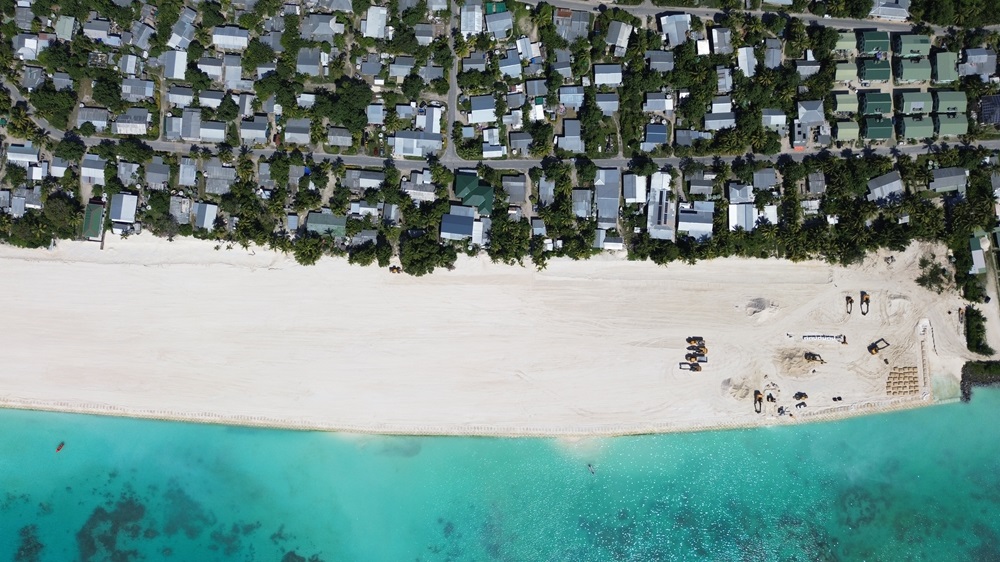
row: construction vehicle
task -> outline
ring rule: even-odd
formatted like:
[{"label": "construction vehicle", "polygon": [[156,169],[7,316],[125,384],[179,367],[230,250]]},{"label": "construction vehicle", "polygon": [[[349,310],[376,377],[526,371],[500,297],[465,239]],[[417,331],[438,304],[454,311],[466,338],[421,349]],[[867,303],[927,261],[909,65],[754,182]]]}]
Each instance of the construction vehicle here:
[{"label": "construction vehicle", "polygon": [[848,314],[851,314],[853,309],[854,300],[851,296],[847,296],[846,299],[846,310]]},{"label": "construction vehicle", "polygon": [[704,345],[705,341],[703,337],[697,336],[691,336],[686,339],[686,343],[690,345]]},{"label": "construction vehicle", "polygon": [[804,355],[806,360],[810,362],[818,362],[824,365],[825,361],[820,354],[810,352],[806,352]]},{"label": "construction vehicle", "polygon": [[702,369],[700,364],[687,362],[683,362],[678,365],[681,370],[686,370],[694,372],[700,372]]},{"label": "construction vehicle", "polygon": [[685,360],[691,363],[707,363],[709,359],[705,355],[698,353],[690,353],[685,356]]},{"label": "construction vehicle", "polygon": [[692,345],[687,348],[687,352],[688,351],[704,355],[707,355],[708,351],[707,347],[703,345]]},{"label": "construction vehicle", "polygon": [[868,346],[868,352],[872,355],[877,355],[881,350],[886,348],[890,345],[884,338],[880,338]]},{"label": "construction vehicle", "polygon": [[867,292],[861,291],[861,300],[860,309],[862,316],[867,315],[869,311],[870,301],[870,297]]}]

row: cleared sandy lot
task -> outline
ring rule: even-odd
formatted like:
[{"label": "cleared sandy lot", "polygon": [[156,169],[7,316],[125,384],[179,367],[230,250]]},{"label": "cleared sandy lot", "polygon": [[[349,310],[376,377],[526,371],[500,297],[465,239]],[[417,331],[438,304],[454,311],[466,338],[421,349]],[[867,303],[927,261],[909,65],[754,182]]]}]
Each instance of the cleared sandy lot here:
[{"label": "cleared sandy lot", "polygon": [[[816,263],[730,259],[663,268],[607,256],[590,262],[555,261],[544,271],[493,265],[484,259],[464,259],[455,270],[419,279],[328,259],[313,267],[300,267],[289,258],[265,251],[213,250],[213,244],[195,240],[168,242],[145,235],[124,240],[110,238],[104,252],[94,243],[63,243],[54,251],[28,251],[0,246],[0,287],[5,295],[4,369],[0,370],[0,405],[232,423],[398,433],[561,435],[612,434],[796,422],[772,414],[778,406],[793,407],[793,393],[808,393],[807,407],[792,410],[798,420],[932,402],[930,375],[958,377],[961,364],[968,357],[958,316],[961,298],[929,292],[915,285],[916,261],[928,248],[914,246],[887,265],[882,255],[849,270]],[[918,392],[904,396],[887,396],[886,380],[892,368],[917,368]],[[681,370],[689,334],[706,337],[709,361],[700,374]],[[760,415],[753,412],[753,391],[776,383],[778,401]],[[848,343],[802,339],[807,334],[845,335]],[[863,317],[858,309],[862,289],[872,295],[871,313]],[[874,358],[865,347],[881,337],[891,345]],[[826,364],[805,362],[805,351],[820,353]],[[844,311],[847,294],[855,298],[853,315]]]}]

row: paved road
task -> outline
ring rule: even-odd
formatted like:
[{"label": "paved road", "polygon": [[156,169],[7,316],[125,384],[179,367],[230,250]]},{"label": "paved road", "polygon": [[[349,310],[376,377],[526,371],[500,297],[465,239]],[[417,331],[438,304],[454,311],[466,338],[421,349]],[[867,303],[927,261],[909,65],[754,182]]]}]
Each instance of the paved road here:
[{"label": "paved road", "polygon": [[[449,77],[449,89],[447,102],[446,147],[445,153],[441,157],[441,162],[447,166],[451,166],[453,162],[462,162],[456,152],[453,140],[453,125],[457,119],[458,91],[457,77],[459,64],[459,58],[455,54]],[[452,1],[448,28],[449,34],[448,39],[450,47],[454,55],[454,32],[457,28],[455,16],[460,8]]]}]

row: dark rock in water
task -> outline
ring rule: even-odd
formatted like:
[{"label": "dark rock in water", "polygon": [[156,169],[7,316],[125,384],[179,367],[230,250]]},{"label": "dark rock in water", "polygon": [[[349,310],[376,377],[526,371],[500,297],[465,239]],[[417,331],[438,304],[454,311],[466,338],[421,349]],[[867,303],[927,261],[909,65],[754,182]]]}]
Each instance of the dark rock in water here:
[{"label": "dark rock in water", "polygon": [[293,551],[287,553],[282,557],[281,562],[307,562],[306,558],[297,554],[297,553]]},{"label": "dark rock in water", "polygon": [[28,525],[20,529],[20,542],[14,558],[14,562],[38,562],[42,559],[40,555],[44,546],[38,539],[36,535],[38,528],[34,525]]},{"label": "dark rock in water", "polygon": [[132,495],[123,494],[110,512],[103,507],[97,507],[76,535],[81,562],[96,562],[100,560],[128,561],[137,557],[139,552],[132,550],[119,550],[118,545],[119,534],[126,534],[132,525],[142,520],[145,514],[145,507]]},{"label": "dark rock in water", "polygon": [[449,537],[453,534],[454,530],[454,524],[449,521],[444,524],[443,528],[443,532],[445,537]]},{"label": "dark rock in water", "polygon": [[164,496],[167,501],[167,512],[163,530],[166,535],[172,536],[182,531],[188,538],[193,539],[197,538],[205,528],[214,526],[216,522],[215,517],[204,509],[201,505],[183,491],[173,482]]}]

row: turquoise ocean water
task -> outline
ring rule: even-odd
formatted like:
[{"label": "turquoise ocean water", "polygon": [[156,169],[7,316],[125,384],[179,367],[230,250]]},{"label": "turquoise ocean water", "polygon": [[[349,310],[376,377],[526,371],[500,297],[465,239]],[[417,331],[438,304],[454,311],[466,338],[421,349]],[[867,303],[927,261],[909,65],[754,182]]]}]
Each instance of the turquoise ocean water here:
[{"label": "turquoise ocean water", "polygon": [[1000,390],[977,390],[972,402],[837,422],[767,429],[593,440],[573,448],[553,440],[367,437],[233,428],[18,411],[0,411],[0,560],[39,561],[225,560],[240,561],[428,561],[889,560],[1000,560]]}]

